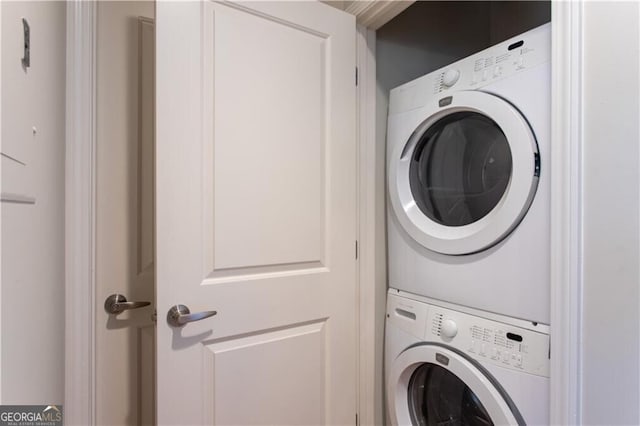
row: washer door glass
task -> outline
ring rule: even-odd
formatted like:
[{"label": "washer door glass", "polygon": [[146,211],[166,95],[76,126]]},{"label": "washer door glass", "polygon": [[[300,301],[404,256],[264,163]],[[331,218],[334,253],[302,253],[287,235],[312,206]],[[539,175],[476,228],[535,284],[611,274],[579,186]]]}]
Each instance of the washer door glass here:
[{"label": "washer door glass", "polygon": [[499,202],[506,190],[511,176],[512,166],[512,159],[508,141],[499,126],[491,119],[484,115],[474,112],[465,111],[451,114],[439,120],[428,128],[417,143],[410,165],[410,189],[419,209],[433,221],[446,226],[463,226],[474,222],[486,216]]},{"label": "washer door glass", "polygon": [[425,363],[416,369],[410,380],[408,393],[410,413],[413,425],[452,425],[485,426],[494,424],[485,408],[471,389],[453,373],[435,364]]}]

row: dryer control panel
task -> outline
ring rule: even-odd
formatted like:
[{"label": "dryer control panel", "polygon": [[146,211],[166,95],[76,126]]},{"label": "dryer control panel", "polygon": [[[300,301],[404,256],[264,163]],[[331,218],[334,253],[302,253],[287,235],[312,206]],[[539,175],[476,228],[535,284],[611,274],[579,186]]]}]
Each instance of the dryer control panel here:
[{"label": "dryer control panel", "polygon": [[546,24],[486,49],[438,70],[393,89],[390,93],[389,113],[394,114],[421,107],[435,97],[439,99],[450,91],[477,90],[483,87],[497,82],[507,77],[551,61],[551,24]]},{"label": "dryer control panel", "polygon": [[546,377],[549,377],[550,359],[550,339],[548,333],[535,331],[531,329],[538,327],[547,330],[547,326],[530,324],[527,328],[518,325],[526,321],[485,313],[483,317],[481,311],[464,308],[467,312],[460,311],[445,303],[441,306],[389,294],[387,309],[387,319],[424,342],[438,342],[454,348],[479,361],[491,363],[506,368]]},{"label": "dryer control panel", "polygon": [[478,88],[502,78],[550,60],[550,33],[542,30],[551,24],[541,27],[480,52],[436,72],[434,78],[433,93],[437,94],[456,86],[457,90]]}]

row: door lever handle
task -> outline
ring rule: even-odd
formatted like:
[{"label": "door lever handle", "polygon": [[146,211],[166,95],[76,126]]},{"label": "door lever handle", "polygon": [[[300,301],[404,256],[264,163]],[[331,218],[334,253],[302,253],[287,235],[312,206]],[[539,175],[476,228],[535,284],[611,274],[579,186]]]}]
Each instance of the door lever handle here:
[{"label": "door lever handle", "polygon": [[131,302],[127,301],[126,297],[120,294],[112,294],[105,299],[104,308],[107,313],[111,315],[117,315],[127,310],[135,309],[147,306],[151,304],[150,302],[146,301],[135,302]]},{"label": "door lever handle", "polygon": [[217,314],[217,311],[206,311],[195,313],[191,313],[188,307],[184,305],[175,305],[168,311],[167,316],[167,320],[168,324],[174,327],[182,327],[188,323],[198,321],[207,318],[211,317]]}]

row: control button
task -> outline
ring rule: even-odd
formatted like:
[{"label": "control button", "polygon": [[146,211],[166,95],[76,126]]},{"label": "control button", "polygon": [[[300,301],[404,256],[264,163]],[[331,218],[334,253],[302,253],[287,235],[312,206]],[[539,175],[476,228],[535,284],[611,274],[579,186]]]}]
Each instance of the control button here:
[{"label": "control button", "polygon": [[516,366],[517,366],[521,367],[522,365],[522,355],[518,354],[517,356],[516,354]]},{"label": "control button", "polygon": [[469,352],[475,353],[476,349],[476,346],[475,341],[472,340],[469,348]]},{"label": "control button", "polygon": [[495,347],[492,349],[492,353],[491,358],[494,359],[499,359],[500,355],[499,351]]},{"label": "control button", "polygon": [[481,346],[481,348],[479,354],[480,355],[484,356],[486,352],[486,345],[483,343]]},{"label": "control button", "polygon": [[502,358],[503,362],[507,362],[508,364],[509,360],[509,355],[511,355],[507,352],[504,352]]},{"label": "control button", "polygon": [[460,72],[456,69],[449,69],[444,73],[443,78],[443,85],[446,87],[450,87],[454,85],[459,79],[460,75]]},{"label": "control button", "polygon": [[452,338],[456,336],[458,331],[458,329],[456,323],[452,320],[448,319],[444,321],[443,322],[441,328],[441,335],[447,338]]},{"label": "control button", "polygon": [[523,58],[521,56],[519,59],[518,57],[517,65],[517,69],[521,69],[524,68]]},{"label": "control button", "polygon": [[502,71],[501,67],[500,66],[496,66],[493,73],[494,77],[497,77],[501,75]]},{"label": "control button", "polygon": [[486,70],[484,70],[482,76],[482,81],[483,81],[487,80],[488,76],[488,71]]}]

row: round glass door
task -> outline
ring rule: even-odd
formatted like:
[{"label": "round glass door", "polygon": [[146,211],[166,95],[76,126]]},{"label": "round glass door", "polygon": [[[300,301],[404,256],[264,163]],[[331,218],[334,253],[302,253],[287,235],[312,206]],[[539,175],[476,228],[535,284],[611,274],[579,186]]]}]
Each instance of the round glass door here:
[{"label": "round glass door", "polygon": [[426,363],[416,369],[411,378],[409,385],[408,398],[412,424],[422,426],[450,425],[481,426],[486,426],[494,424],[485,408],[472,390],[456,376],[447,370],[435,364]]},{"label": "round glass door", "polygon": [[492,94],[476,91],[463,91],[451,95],[451,103],[441,108],[437,102],[413,113],[417,119],[423,117],[407,141],[397,141],[389,161],[389,192],[392,208],[400,224],[412,238],[426,248],[439,253],[454,255],[472,254],[486,249],[500,242],[519,224],[532,203],[537,187],[540,168],[537,144],[528,122],[510,103]]},{"label": "round glass door", "polygon": [[412,156],[409,172],[410,187],[418,208],[433,221],[446,226],[464,226],[483,218],[496,206],[505,193],[511,176],[512,164],[511,152],[506,137],[500,128],[493,120],[479,113],[466,111],[454,113],[439,120],[426,131],[417,143]]},{"label": "round glass door", "polygon": [[425,343],[407,348],[394,360],[387,377],[387,395],[390,420],[395,425],[430,425],[469,426],[505,425],[516,426],[524,425],[524,421],[518,410],[509,397],[486,369],[468,358],[464,354],[449,349],[444,345],[437,343]]}]

